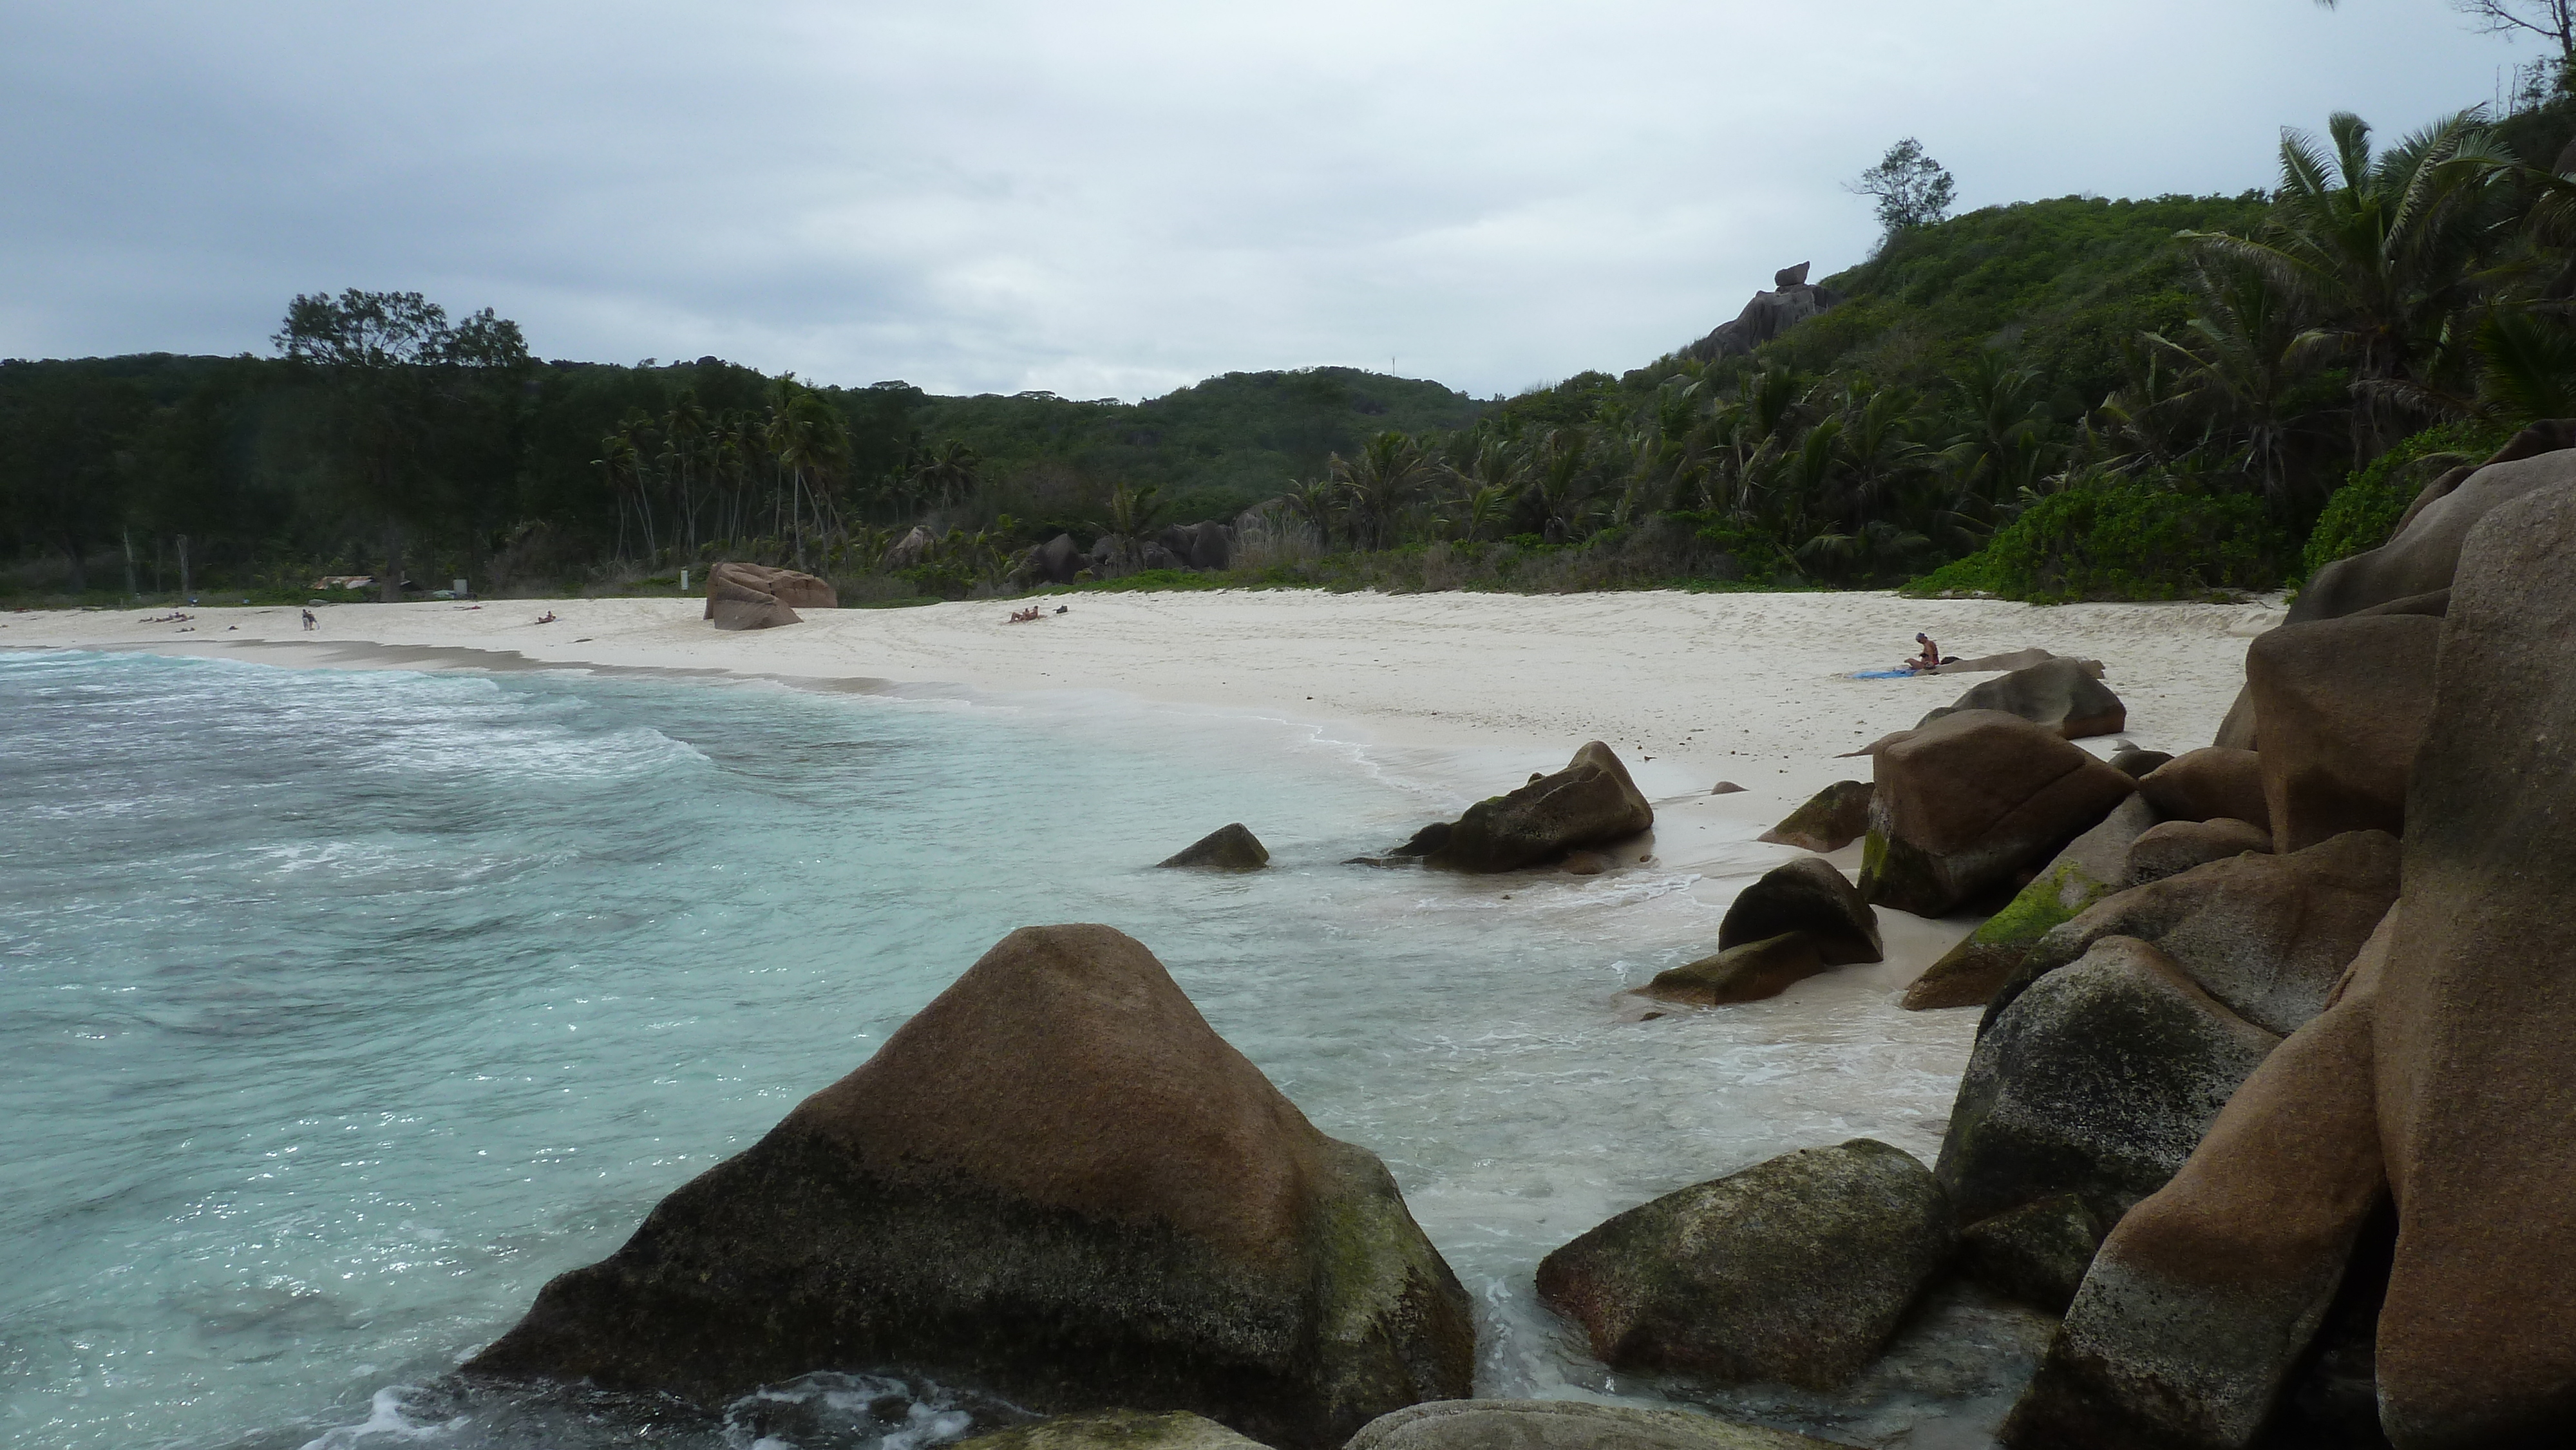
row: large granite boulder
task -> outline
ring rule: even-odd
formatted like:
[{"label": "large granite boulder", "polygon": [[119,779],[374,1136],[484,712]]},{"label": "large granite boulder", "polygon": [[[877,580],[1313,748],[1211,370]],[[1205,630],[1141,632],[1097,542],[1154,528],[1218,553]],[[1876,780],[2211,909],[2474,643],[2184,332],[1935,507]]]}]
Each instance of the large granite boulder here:
[{"label": "large granite boulder", "polygon": [[915,567],[926,561],[936,546],[936,540],[926,526],[916,525],[899,540],[889,547],[879,560],[879,566],[882,571],[890,573]]},{"label": "large granite boulder", "polygon": [[2050,1193],[1986,1218],[1961,1231],[1960,1268],[1962,1274],[2003,1295],[2061,1315],[2074,1298],[2104,1237],[2105,1222],[2080,1194],[2069,1192]]},{"label": "large granite boulder", "polygon": [[2020,873],[2046,862],[2079,835],[2100,822],[2137,788],[2135,781],[2047,728],[2003,712],[1974,710],[1952,714],[1874,747],[1875,785],[1860,890],[1870,902],[1930,917],[1942,916],[1990,892],[2022,884]]},{"label": "large granite boulder", "polygon": [[2254,1444],[2335,1298],[2362,1229],[2386,1192],[2373,1090],[2373,1024],[2390,934],[2384,925],[2352,965],[2331,1008],[2284,1041],[2240,1087],[2172,1181],[2129,1211],[2103,1244],[2003,1438],[2016,1447],[2098,1446],[2108,1450],[2243,1450]]},{"label": "large granite boulder", "polygon": [[1056,1416],[987,1433],[959,1442],[957,1450],[1265,1450],[1259,1443],[1204,1417],[1183,1411],[1154,1412],[1114,1409],[1080,1414]]},{"label": "large granite boulder", "polygon": [[1090,560],[1068,533],[1060,533],[1033,549],[1029,561],[1033,582],[1042,581],[1049,584],[1062,585],[1073,583],[1080,572],[1089,566]]},{"label": "large granite boulder", "polygon": [[1778,1382],[1824,1390],[1845,1382],[1877,1356],[1920,1291],[1949,1258],[1954,1238],[1950,1210],[1932,1176],[1912,1156],[1875,1140],[1857,1139],[1838,1146],[1795,1151],[1730,1176],[1677,1191],[1612,1218],[1546,1257],[1536,1276],[1541,1301],[1584,1326],[1594,1355],[1616,1368],[1676,1372],[1723,1382]]},{"label": "large granite boulder", "polygon": [[1654,812],[1608,744],[1597,741],[1582,746],[1565,769],[1536,778],[1507,795],[1489,798],[1470,807],[1458,821],[1428,828],[1392,854],[1421,856],[1432,868],[1491,873],[1552,862],[1579,848],[1625,840],[1652,828]]},{"label": "large granite boulder", "polygon": [[2142,940],[2111,936],[2095,943],[2083,959],[2040,978],[2008,1005],[1978,1040],[1960,1086],[1936,1173],[1965,1225],[2054,1193],[2074,1193],[2106,1223],[2164,1184],[2189,1155],[2233,1091],[2281,1039],[2244,1020],[2206,992],[2170,958]]},{"label": "large granite boulder", "polygon": [[2205,821],[2167,821],[2147,830],[2132,844],[2128,859],[2128,881],[2135,886],[2167,878],[2198,866],[2249,853],[2270,855],[2273,841],[2270,831],[2243,820],[2217,818]]},{"label": "large granite boulder", "polygon": [[2015,975],[1994,996],[1981,1030],[1989,1029],[2015,996],[2049,973],[2083,956],[2101,939],[2124,937],[2149,941],[2229,1010],[2277,1034],[2292,1032],[2322,1010],[2342,972],[2399,895],[2401,854],[2396,840],[2380,832],[2354,832],[2289,855],[2244,855],[2199,866],[2108,898],[2048,933],[2027,952]]},{"label": "large granite boulder", "polygon": [[1195,570],[1222,570],[1230,566],[1234,539],[1232,528],[1220,521],[1207,521],[1195,524],[1166,526],[1157,537],[1156,543],[1179,563]]},{"label": "large granite boulder", "polygon": [[1757,839],[1766,843],[1787,845],[1819,853],[1838,851],[1867,833],[1873,786],[1866,782],[1842,781],[1827,787]]},{"label": "large granite boulder", "polygon": [[1825,1450],[1831,1443],[1785,1431],[1733,1423],[1687,1412],[1570,1401],[1450,1400],[1410,1406],[1372,1422],[1350,1441],[1347,1450]]},{"label": "large granite boulder", "polygon": [[1269,863],[1270,855],[1263,843],[1242,823],[1234,823],[1223,827],[1157,864],[1164,868],[1240,871],[1261,869]]},{"label": "large granite boulder", "polygon": [[2373,607],[2451,587],[2465,539],[2481,520],[2501,506],[2534,493],[2576,481],[2576,422],[2542,422],[2522,432],[2483,465],[2449,471],[2422,490],[2385,545],[2321,567],[2289,607],[2288,624],[2346,617]]},{"label": "large granite boulder", "polygon": [[1748,355],[1763,344],[1772,341],[1799,322],[1841,302],[1841,294],[1806,280],[1809,264],[1802,263],[1775,273],[1775,290],[1757,292],[1736,318],[1683,349],[1683,356],[1701,361]]},{"label": "large granite boulder", "polygon": [[1820,857],[1810,856],[1776,867],[1738,894],[1722,918],[1718,936],[1719,950],[1792,932],[1808,934],[1826,965],[1873,963],[1885,959],[1875,912],[1841,871]]},{"label": "large granite boulder", "polygon": [[576,1380],[718,1404],[755,1386],[818,1370],[900,1365],[1052,1414],[1093,1409],[1188,1410],[1289,1450],[1329,1450],[1370,1419],[1406,1403],[1467,1394],[1473,1363],[1471,1305],[1374,1154],[1322,1135],[1203,1019],[1144,946],[1103,925],[1014,931],[896,1033],[857,1071],[806,1100],[756,1144],[671,1193],[612,1257],[548,1283],[524,1320],[465,1367],[472,1374]]},{"label": "large granite boulder", "polygon": [[2283,626],[2258,638],[2248,651],[2246,669],[2262,743],[2260,766],[2276,849],[2290,853],[2344,831],[2375,829],[2402,835],[2408,778],[2432,712],[2436,661],[2444,621],[2416,615],[2354,617]]},{"label": "large granite boulder", "polygon": [[750,563],[726,561],[713,565],[707,574],[705,618],[724,630],[762,629],[801,622],[798,608],[837,608],[837,594],[828,582],[801,572]]},{"label": "large granite boulder", "polygon": [[2444,631],[2438,701],[2408,797],[2402,910],[2374,1027],[2378,1122],[2399,1215],[2397,1246],[2376,1346],[2379,1399],[2389,1437],[2404,1449],[2562,1444],[2576,1422],[2576,1016],[2576,676],[2567,655],[2576,633],[2576,486],[2557,485],[2496,509],[2467,538]]},{"label": "large granite boulder", "polygon": [[1932,965],[1908,989],[1902,1003],[1909,1011],[1983,1005],[2012,977],[2030,948],[2046,933],[2128,886],[2128,853],[2135,840],[2156,823],[2155,812],[2143,798],[2133,795],[2059,853],[2013,900]]},{"label": "large granite boulder", "polygon": [[2125,705],[2101,681],[2102,666],[2097,662],[2053,657],[2037,664],[2021,668],[1969,688],[1953,705],[1928,713],[1920,723],[1926,725],[1959,711],[1990,710],[2020,716],[2070,739],[2117,733],[2126,726]]},{"label": "large granite boulder", "polygon": [[1724,948],[1719,953],[1658,974],[1640,993],[1655,999],[1699,1006],[1716,1006],[1774,998],[1799,981],[1825,971],[1827,964],[1813,935],[1802,931],[1789,932]]},{"label": "large granite boulder", "polygon": [[2271,827],[2260,754],[2252,750],[2211,747],[2190,751],[2163,764],[2140,778],[2139,792],[2164,821],[2204,821],[2223,817],[2250,822],[2267,830]]}]

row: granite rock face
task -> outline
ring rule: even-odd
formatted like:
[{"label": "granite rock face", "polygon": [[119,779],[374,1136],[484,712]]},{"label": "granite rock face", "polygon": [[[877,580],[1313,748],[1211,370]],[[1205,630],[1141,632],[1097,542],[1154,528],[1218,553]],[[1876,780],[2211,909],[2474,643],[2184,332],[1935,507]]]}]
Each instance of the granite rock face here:
[{"label": "granite rock face", "polygon": [[2350,617],[2280,627],[2256,639],[2247,654],[2247,674],[2261,736],[2260,765],[2269,820],[2279,852],[2293,852],[2345,831],[2380,830],[2402,835],[2409,775],[2425,739],[2433,706],[2436,657],[2444,621],[2416,615]]},{"label": "granite rock face", "polygon": [[1775,273],[1775,290],[1757,292],[1736,319],[1720,325],[1705,337],[1683,349],[1684,356],[1701,361],[1748,355],[1763,344],[1773,340],[1793,326],[1841,302],[1841,294],[1806,280],[1810,264],[1802,263]]},{"label": "granite rock face", "polygon": [[1191,1411],[1288,1450],[1330,1450],[1368,1420],[1407,1403],[1467,1394],[1474,1360],[1470,1303],[1373,1154],[1322,1135],[1203,1020],[1145,947],[1106,926],[1060,926],[1014,931],[847,1077],[807,1099],[758,1143],[673,1192],[615,1255],[551,1281],[521,1323],[465,1366],[469,1374],[578,1380],[713,1403],[807,1371],[900,1365],[1053,1413],[1109,1408]]},{"label": "granite rock face", "polygon": [[1955,713],[1874,746],[1875,788],[1860,890],[1870,902],[1926,916],[1942,916],[1987,893],[2013,884],[2022,870],[2038,866],[2103,819],[2136,789],[2136,782],[2044,726],[2001,712],[1974,710]]},{"label": "granite rock face", "polygon": [[2117,733],[2126,726],[2125,705],[2100,679],[2101,666],[2096,662],[2054,657],[1973,686],[1951,706],[1931,712],[1919,723],[1926,725],[1959,711],[1990,710],[2016,715],[2071,739]]},{"label": "granite rock face", "polygon": [[2199,821],[2169,821],[2148,829],[2132,844],[2127,863],[2129,884],[2140,885],[2167,878],[2198,866],[2247,854],[2271,854],[2272,833],[2247,821],[2222,818]]},{"label": "granite rock face", "polygon": [[2132,795],[2055,857],[2005,908],[1988,919],[1910,985],[1902,1003],[1909,1011],[1984,1005],[2013,977],[2028,952],[2046,933],[2128,886],[2129,850],[2137,838],[2156,824],[2156,813],[2142,797]]},{"label": "granite rock face", "polygon": [[1737,896],[1722,919],[1718,937],[1720,951],[1793,931],[1808,935],[1826,966],[1872,963],[1884,960],[1884,950],[1875,912],[1841,871],[1820,857],[1809,856],[1773,869]]},{"label": "granite rock face", "polygon": [[2141,778],[2139,791],[2163,821],[2201,822],[2221,817],[2250,822],[2269,831],[2271,824],[2259,752],[2208,746],[2176,757]]},{"label": "granite rock face", "polygon": [[1996,1291],[2053,1313],[2063,1313],[2075,1297],[2104,1235],[2103,1221],[2078,1193],[2062,1192],[2045,1195],[1972,1224],[1961,1233],[1960,1262],[1962,1273]]},{"label": "granite rock face", "polygon": [[2566,658],[2576,624],[2576,486],[2555,486],[2494,509],[2467,539],[2443,633],[2438,701],[2406,805],[2405,895],[2373,1031],[2378,1126],[2398,1210],[2397,1246],[2376,1343],[2379,1399],[2389,1438],[2405,1450],[2562,1443],[2576,1419],[2576,1145],[2576,945],[2576,677]]},{"label": "granite rock face", "polygon": [[2286,620],[2292,624],[2357,615],[2364,610],[2451,587],[2468,534],[2492,511],[2524,497],[2576,481],[2576,422],[2561,420],[2528,427],[2482,465],[2447,472],[2423,489],[2385,545],[2321,567],[2292,603]]},{"label": "granite rock face", "polygon": [[1698,1414],[1571,1401],[1452,1400],[1412,1406],[1374,1421],[1353,1438],[1346,1450],[1823,1450],[1831,1443],[1765,1427],[1737,1424]]},{"label": "granite rock face", "polygon": [[2222,1106],[2281,1039],[2227,1010],[2154,946],[2130,937],[2097,940],[2080,960],[2040,978],[2002,1010],[1979,1039],[1961,1083],[1936,1173],[1966,1225],[2053,1194],[2073,1193],[2105,1223],[2165,1184],[2190,1154]]},{"label": "granite rock face", "polygon": [[1093,1450],[1262,1450],[1261,1444],[1204,1417],[1182,1411],[1155,1413],[1115,1409],[1074,1415],[1057,1416],[977,1436],[959,1443],[958,1450]]},{"label": "granite rock face", "polygon": [[1221,828],[1159,863],[1162,868],[1238,871],[1259,869],[1268,865],[1271,855],[1254,834],[1242,823],[1233,823]]},{"label": "granite rock face", "polygon": [[2277,1034],[2292,1032],[2320,1012],[2343,972],[2399,895],[2401,854],[2395,839],[2374,831],[2348,833],[2291,855],[2244,855],[2199,866],[2108,898],[2040,938],[1990,1005],[1981,1030],[1987,1030],[2018,993],[2108,937],[2130,937],[2150,942],[2234,1013]]},{"label": "granite rock face", "polygon": [[2174,1179],[2128,1212],[2104,1244],[2005,1433],[2009,1446],[2244,1450],[2253,1445],[2329,1310],[2364,1226],[2386,1193],[2373,1096],[2373,1023],[2391,934],[2385,925],[2360,954],[2330,1009],[2287,1039],[2242,1085]]},{"label": "granite rock face", "polygon": [[1873,787],[1867,782],[1841,781],[1827,787],[1758,839],[1767,843],[1787,845],[1822,854],[1839,850],[1866,835]]},{"label": "granite rock face", "polygon": [[1594,1354],[1616,1368],[1676,1372],[1724,1382],[1780,1382],[1825,1390],[1845,1382],[1877,1356],[1918,1294],[1950,1257],[1954,1237],[1950,1211],[1934,1178],[1910,1154],[1861,1138],[1835,1147],[1799,1150],[1719,1180],[1685,1188],[1614,1217],[1546,1257],[1537,1274],[1541,1300],[1585,1327]]}]

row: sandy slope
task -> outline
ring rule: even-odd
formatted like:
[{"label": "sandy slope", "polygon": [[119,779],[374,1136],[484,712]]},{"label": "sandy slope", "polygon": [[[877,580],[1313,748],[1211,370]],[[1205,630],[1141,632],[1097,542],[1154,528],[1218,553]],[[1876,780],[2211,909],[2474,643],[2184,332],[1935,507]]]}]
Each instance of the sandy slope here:
[{"label": "sandy slope", "polygon": [[[1987,601],[1905,601],[1886,594],[1383,595],[1229,591],[1072,596],[1069,612],[1014,626],[1000,601],[893,610],[814,611],[801,627],[723,634],[701,621],[695,601],[630,599],[324,606],[310,634],[293,608],[200,609],[189,627],[148,621],[160,611],[78,611],[0,615],[0,645],[114,647],[226,654],[299,665],[561,665],[716,671],[816,681],[965,686],[981,691],[1104,690],[1167,705],[1215,707],[1316,723],[1391,752],[1470,799],[1557,764],[1586,739],[1610,740],[1661,804],[1660,851],[1666,863],[1738,878],[1781,854],[1749,838],[1827,782],[1866,775],[1866,762],[1834,758],[1955,698],[1973,679],[1851,680],[1851,672],[1901,660],[1920,628],[1963,657],[2033,645],[2104,660],[2139,745],[2176,750],[2207,742],[2237,689],[2247,640],[2280,617],[2268,606],[2098,605],[2041,608]],[[1740,795],[1706,794],[1722,778],[1747,787]]]}]

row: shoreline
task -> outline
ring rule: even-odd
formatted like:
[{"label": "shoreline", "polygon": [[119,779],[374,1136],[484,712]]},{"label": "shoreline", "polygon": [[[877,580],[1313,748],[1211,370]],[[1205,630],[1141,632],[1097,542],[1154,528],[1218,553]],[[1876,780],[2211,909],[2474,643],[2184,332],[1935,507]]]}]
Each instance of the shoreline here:
[{"label": "shoreline", "polygon": [[[717,632],[688,598],[325,605],[308,634],[295,607],[203,607],[183,627],[142,610],[31,611],[0,616],[0,649],[101,649],[218,657],[292,668],[586,672],[916,698],[956,697],[1043,714],[1072,695],[1104,696],[1148,711],[1180,708],[1310,731],[1461,805],[1563,762],[1585,740],[1608,740],[1655,805],[1657,866],[1699,875],[1691,894],[1719,907],[1760,873],[1800,853],[1753,839],[1826,785],[1869,772],[1843,753],[1912,723],[1986,676],[1853,680],[1926,628],[1954,655],[2032,647],[2102,660],[2130,712],[2130,729],[2082,743],[2104,755],[2122,741],[2176,752],[2208,741],[2235,695],[2249,639],[2280,618],[2271,605],[2155,604],[2032,606],[1993,601],[1907,601],[1886,593],[1504,595],[1211,591],[1069,597],[1069,613],[1010,626],[1005,602],[971,601],[897,610],[815,610],[798,626],[742,633]],[[1972,916],[1932,922],[1889,911],[1887,976],[1899,990],[1975,925]],[[1826,858],[1856,873],[1858,844]],[[1721,779],[1744,789],[1711,795]]]}]

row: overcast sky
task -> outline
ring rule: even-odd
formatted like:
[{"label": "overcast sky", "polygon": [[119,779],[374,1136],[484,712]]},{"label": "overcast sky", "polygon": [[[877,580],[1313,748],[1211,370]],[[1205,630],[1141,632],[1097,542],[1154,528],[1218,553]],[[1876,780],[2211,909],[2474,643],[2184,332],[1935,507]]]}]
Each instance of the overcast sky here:
[{"label": "overcast sky", "polygon": [[1693,3],[976,3],[572,3],[7,0],[0,33],[0,356],[263,351],[292,293],[350,287],[423,291],[455,312],[488,305],[521,322],[540,356],[616,361],[717,356],[846,385],[901,377],[938,392],[1045,390],[1140,399],[1221,371],[1343,363],[1440,379],[1481,396],[1648,360],[1731,316],[1777,267],[1812,258],[1820,276],[1862,259],[1876,235],[1867,203],[1839,186],[1909,133],[1957,175],[1961,208],[2074,193],[2233,192],[2270,183],[2277,129],[2356,109],[2390,136],[2496,92],[2498,71],[2529,53],[2467,31],[2441,0],[2350,0],[2331,14],[2304,0],[1697,0]]}]

